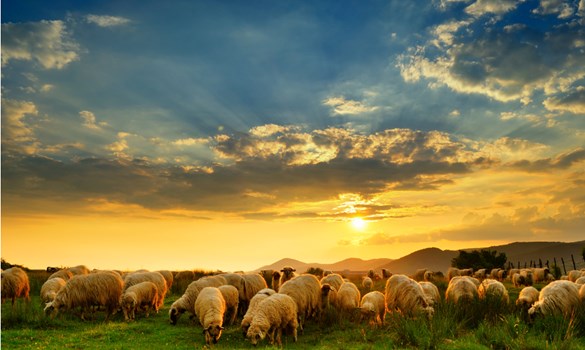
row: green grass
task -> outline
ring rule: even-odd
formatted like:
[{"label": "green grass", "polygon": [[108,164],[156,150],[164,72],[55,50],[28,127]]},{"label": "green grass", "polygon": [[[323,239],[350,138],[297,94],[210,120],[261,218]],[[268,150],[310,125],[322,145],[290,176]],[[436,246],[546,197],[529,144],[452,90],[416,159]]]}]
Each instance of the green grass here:
[{"label": "green grass", "polygon": [[[342,319],[335,310],[326,310],[321,321],[311,320],[306,323],[304,334],[299,334],[298,343],[293,343],[291,337],[283,336],[283,347],[293,349],[474,349],[585,349],[585,311],[580,310],[578,315],[570,319],[551,317],[537,320],[530,324],[526,323],[512,305],[508,305],[478,301],[459,307],[444,302],[436,305],[434,316],[430,321],[423,317],[408,319],[396,314],[387,316],[385,325],[379,328],[372,328],[365,324],[358,324]],[[105,323],[103,312],[98,312],[93,320],[83,322],[74,314],[62,314],[53,319],[44,316],[38,295],[41,283],[37,281],[31,293],[32,299],[29,304],[20,299],[13,309],[8,302],[2,305],[1,326],[1,349],[197,349],[206,348],[201,327],[184,315],[174,327],[168,323],[168,308],[182,293],[174,292],[166,297],[164,306],[159,313],[146,318],[141,313],[135,322],[125,323],[120,313],[116,314],[111,321]],[[226,328],[218,344],[211,346],[215,349],[250,349],[255,348],[244,339],[238,324]],[[512,302],[517,298],[518,290],[508,285]],[[276,348],[262,342],[258,348]],[[383,283],[376,283],[374,289],[383,290]]]}]

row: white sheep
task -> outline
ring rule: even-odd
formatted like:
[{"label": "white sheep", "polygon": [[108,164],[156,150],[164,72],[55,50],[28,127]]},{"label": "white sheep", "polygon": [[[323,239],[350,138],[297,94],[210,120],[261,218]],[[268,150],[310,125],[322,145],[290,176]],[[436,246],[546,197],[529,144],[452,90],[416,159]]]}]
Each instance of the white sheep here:
[{"label": "white sheep", "polygon": [[485,279],[487,276],[485,267],[481,269],[476,270],[473,276],[478,279],[481,280]]},{"label": "white sheep", "polygon": [[538,300],[539,296],[539,291],[535,288],[531,286],[528,286],[523,288],[520,292],[517,300],[516,301],[516,306],[524,310],[528,309]]},{"label": "white sheep", "polygon": [[167,286],[167,292],[171,290],[174,280],[173,274],[171,271],[165,270],[159,270],[154,272],[158,272],[162,275],[166,282]]},{"label": "white sheep", "polygon": [[1,272],[1,301],[3,304],[6,299],[11,299],[12,305],[14,306],[16,298],[24,297],[26,301],[30,301],[30,285],[27,273],[22,269],[18,267],[11,267]]},{"label": "white sheep", "polygon": [[229,285],[223,285],[218,287],[223,296],[226,303],[226,313],[225,315],[226,325],[233,325],[237,316],[238,311],[239,299],[239,293],[236,287]]},{"label": "white sheep", "polygon": [[337,291],[334,287],[327,283],[325,283],[321,285],[321,304],[323,309],[325,309],[331,307],[336,308],[337,306]]},{"label": "white sheep", "polygon": [[272,283],[271,285],[273,290],[274,290],[278,292],[279,286],[280,288],[280,283],[281,273],[278,271],[274,271],[272,275]]},{"label": "white sheep", "polygon": [[434,312],[434,308],[430,306],[426,296],[420,284],[407,276],[399,274],[394,274],[387,282],[385,288],[386,307],[387,311],[392,312],[399,311],[404,315],[412,317],[419,313],[424,313],[429,318],[431,318]]},{"label": "white sheep", "polygon": [[244,337],[246,337],[247,332],[253,318],[255,314],[256,309],[260,302],[271,295],[277,293],[272,289],[267,288],[260,291],[250,300],[248,308],[242,320],[241,324],[241,328],[243,332]]},{"label": "white sheep", "polygon": [[343,277],[340,275],[335,273],[331,273],[324,277],[320,280],[321,285],[328,284],[336,290],[340,290],[339,289],[344,282]]},{"label": "white sheep", "polygon": [[294,272],[297,270],[290,266],[284,266],[280,271],[282,274],[279,281],[279,286],[281,286],[287,281],[291,279],[296,276],[298,275]]},{"label": "white sheep", "polygon": [[526,281],[524,276],[519,273],[514,273],[511,277],[512,282],[515,288],[519,288],[521,286],[526,284]]},{"label": "white sheep", "polygon": [[369,277],[363,277],[362,280],[362,286],[366,291],[370,291],[372,289],[373,285],[373,280]]},{"label": "white sheep", "polygon": [[87,266],[83,265],[79,265],[77,266],[71,267],[67,269],[70,272],[74,275],[82,275],[89,274],[90,272],[90,270]]},{"label": "white sheep", "polygon": [[208,287],[218,287],[227,283],[226,277],[218,276],[206,276],[190,283],[181,297],[176,300],[171,306],[169,310],[169,320],[172,325],[175,325],[182,314],[187,311],[191,313],[191,319],[194,315],[194,305],[201,289]]},{"label": "white sheep", "polygon": [[445,293],[445,299],[456,304],[460,302],[475,300],[478,296],[478,290],[477,286],[474,281],[470,277],[462,276],[452,278]]},{"label": "white sheep", "polygon": [[53,301],[58,292],[61,288],[65,286],[66,282],[64,279],[58,277],[56,278],[51,278],[44,282],[41,288],[40,295],[41,301],[44,305],[49,302]]},{"label": "white sheep", "polygon": [[60,289],[52,302],[47,303],[44,312],[51,314],[52,319],[59,313],[61,309],[68,310],[72,310],[77,307],[81,307],[81,319],[85,320],[85,312],[92,307],[96,306],[105,308],[106,312],[106,321],[118,310],[120,298],[122,294],[124,283],[120,276],[113,272],[98,272],[100,273],[85,274],[77,275],[70,279],[63,288]]},{"label": "white sheep", "polygon": [[416,281],[424,281],[424,279],[425,273],[429,270],[426,268],[416,269],[414,276],[413,274],[412,278]]},{"label": "white sheep", "polygon": [[280,286],[279,293],[286,294],[293,298],[293,299],[297,304],[297,309],[299,320],[299,326],[302,333],[303,326],[306,319],[316,316],[319,316],[321,309],[321,286],[318,279],[314,275],[308,274],[304,274],[291,279]]},{"label": "white sheep", "polygon": [[223,318],[226,311],[226,303],[220,290],[216,287],[205,287],[200,291],[194,306],[195,312],[204,331],[204,333],[206,344],[217,343],[221,336],[223,329]]},{"label": "white sheep", "polygon": [[260,274],[256,273],[248,273],[242,275],[243,280],[244,284],[244,298],[240,301],[241,305],[241,310],[243,313],[247,310],[249,303],[253,296],[257,294],[259,291],[268,287],[264,278]]},{"label": "white sheep", "polygon": [[437,286],[431,282],[424,281],[420,282],[419,282],[427,299],[429,306],[433,306],[436,304],[441,301],[441,299],[439,291]]},{"label": "white sheep", "polygon": [[385,298],[384,294],[378,291],[373,291],[368,293],[363,296],[360,302],[360,307],[361,316],[360,320],[366,320],[370,323],[374,323],[376,325],[383,325],[386,310],[385,305]]},{"label": "white sheep", "polygon": [[[509,295],[507,290],[504,285],[500,281],[492,279],[484,279],[478,288],[478,294],[479,298],[483,300],[495,298],[502,300],[505,304],[509,303]],[[504,271],[505,270],[501,270],[497,273]]]},{"label": "white sheep", "polygon": [[533,277],[534,283],[542,283],[547,282],[547,276],[550,272],[549,268],[547,267],[543,267],[545,268],[534,268],[532,269],[533,273]]},{"label": "white sheep", "polygon": [[568,279],[569,281],[576,282],[577,279],[583,276],[585,276],[585,272],[580,270],[572,270],[567,273]]},{"label": "white sheep", "polygon": [[48,279],[57,278],[61,278],[66,281],[67,281],[74,276],[68,269],[63,269],[53,273],[53,274],[48,277]]},{"label": "white sheep", "polygon": [[579,297],[582,303],[584,303],[585,301],[585,284],[582,284],[579,289]]},{"label": "white sheep", "polygon": [[575,280],[575,283],[581,285],[585,284],[585,276],[582,276]]},{"label": "white sheep", "polygon": [[157,303],[157,309],[159,309],[163,306],[165,297],[167,293],[167,281],[161,273],[157,272],[134,272],[126,275],[124,278],[125,289],[126,289],[136,284],[147,281],[154,283],[156,285],[158,294]]},{"label": "white sheep", "polygon": [[257,307],[253,318],[247,332],[247,337],[253,345],[256,345],[267,336],[271,345],[273,345],[275,340],[280,347],[282,344],[282,331],[291,331],[295,342],[297,341],[297,332],[298,324],[297,305],[293,298],[285,294],[276,293],[268,297],[260,302]]},{"label": "white sheep", "polygon": [[571,313],[579,304],[579,290],[578,285],[570,281],[559,280],[551,282],[540,291],[539,298],[528,311],[529,316],[532,318],[540,314],[545,316],[550,315],[562,315],[566,317],[569,317]]},{"label": "white sheep", "polygon": [[389,269],[384,268],[380,271],[382,271],[382,277],[383,279],[387,279],[391,277],[392,275],[392,274]]},{"label": "white sheep", "polygon": [[120,305],[123,311],[125,320],[130,321],[135,320],[135,315],[137,310],[141,309],[145,310],[146,317],[149,317],[150,310],[153,309],[158,313],[158,297],[159,295],[157,286],[153,282],[145,281],[132,285],[124,291],[120,299]]},{"label": "white sheep", "polygon": [[524,277],[524,285],[527,286],[532,286],[534,283],[534,275],[532,270],[528,269],[521,269],[520,271],[520,275]]},{"label": "white sheep", "polygon": [[453,278],[457,276],[461,276],[461,273],[459,268],[454,267],[450,267],[447,272],[447,277],[448,281],[452,280]]},{"label": "white sheep", "polygon": [[344,282],[341,286],[337,292],[337,308],[342,314],[352,316],[354,310],[359,308],[361,297],[360,291],[354,283],[350,282]]}]

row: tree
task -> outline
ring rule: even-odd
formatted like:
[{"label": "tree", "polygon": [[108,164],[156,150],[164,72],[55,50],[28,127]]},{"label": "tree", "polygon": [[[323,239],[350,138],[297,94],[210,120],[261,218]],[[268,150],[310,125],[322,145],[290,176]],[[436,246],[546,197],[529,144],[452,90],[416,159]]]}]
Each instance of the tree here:
[{"label": "tree", "polygon": [[476,270],[484,268],[490,270],[494,268],[504,268],[507,258],[505,253],[499,253],[494,250],[481,249],[483,250],[474,250],[469,252],[462,250],[459,251],[459,256],[452,259],[451,266],[459,268],[472,268]]}]

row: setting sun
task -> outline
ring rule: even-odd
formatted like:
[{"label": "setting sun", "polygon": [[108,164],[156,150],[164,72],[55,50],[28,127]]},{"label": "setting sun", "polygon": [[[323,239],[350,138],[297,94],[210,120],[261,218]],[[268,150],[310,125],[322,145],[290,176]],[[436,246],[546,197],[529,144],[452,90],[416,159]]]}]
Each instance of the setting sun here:
[{"label": "setting sun", "polygon": [[354,229],[359,230],[364,230],[367,224],[365,220],[361,218],[357,217],[351,220],[351,223]]}]

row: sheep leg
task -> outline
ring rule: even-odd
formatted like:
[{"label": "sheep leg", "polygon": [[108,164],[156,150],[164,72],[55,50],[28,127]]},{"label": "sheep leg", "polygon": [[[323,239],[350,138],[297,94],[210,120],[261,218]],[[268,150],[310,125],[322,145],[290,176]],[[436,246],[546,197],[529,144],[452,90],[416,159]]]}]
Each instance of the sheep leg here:
[{"label": "sheep leg", "polygon": [[276,339],[278,346],[282,346],[282,328],[280,327],[278,327],[276,331]]}]

